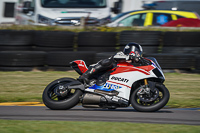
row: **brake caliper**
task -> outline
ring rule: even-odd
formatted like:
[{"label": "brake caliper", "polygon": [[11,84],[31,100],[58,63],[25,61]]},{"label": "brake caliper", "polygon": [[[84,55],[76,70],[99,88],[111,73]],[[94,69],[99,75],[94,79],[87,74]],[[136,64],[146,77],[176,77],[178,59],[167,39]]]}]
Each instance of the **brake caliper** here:
[{"label": "brake caliper", "polygon": [[156,100],[156,99],[159,95],[159,91],[156,87],[153,92],[152,90],[151,92],[151,90],[148,86],[144,85],[140,87],[138,92],[137,93],[138,98],[139,96],[140,101],[147,102],[151,102],[155,100]]}]

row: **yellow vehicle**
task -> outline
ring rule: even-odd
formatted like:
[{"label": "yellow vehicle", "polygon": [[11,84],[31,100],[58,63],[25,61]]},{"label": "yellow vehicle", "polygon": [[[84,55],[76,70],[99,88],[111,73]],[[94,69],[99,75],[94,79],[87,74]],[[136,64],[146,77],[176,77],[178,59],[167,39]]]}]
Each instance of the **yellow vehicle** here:
[{"label": "yellow vehicle", "polygon": [[123,13],[120,14],[111,19],[111,23],[107,24],[107,26],[112,27],[116,27],[121,26],[125,27],[126,26],[159,26],[164,24],[170,21],[179,19],[180,18],[189,18],[200,19],[199,15],[195,12],[190,11],[168,10],[140,10],[136,11],[131,11]]}]

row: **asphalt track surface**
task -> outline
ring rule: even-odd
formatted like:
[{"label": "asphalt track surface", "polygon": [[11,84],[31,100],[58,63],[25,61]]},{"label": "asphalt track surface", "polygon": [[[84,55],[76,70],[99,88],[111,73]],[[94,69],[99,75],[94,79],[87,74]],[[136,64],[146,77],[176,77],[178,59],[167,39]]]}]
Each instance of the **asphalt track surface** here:
[{"label": "asphalt track surface", "polygon": [[150,113],[139,112],[135,111],[132,107],[126,108],[119,108],[114,110],[102,109],[98,109],[84,108],[80,106],[77,106],[69,110],[51,110],[47,108],[44,106],[0,106],[0,119],[15,120],[48,120],[69,121],[96,121],[117,122],[124,122],[145,123],[149,123],[170,124],[177,124],[196,125],[200,125],[200,110],[196,109],[195,110],[189,109],[162,109],[156,112],[148,112]]}]

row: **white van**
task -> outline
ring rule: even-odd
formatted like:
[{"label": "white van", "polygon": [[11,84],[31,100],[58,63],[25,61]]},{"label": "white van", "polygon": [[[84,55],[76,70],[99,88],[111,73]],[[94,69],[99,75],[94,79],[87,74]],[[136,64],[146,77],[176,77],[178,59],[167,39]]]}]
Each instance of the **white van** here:
[{"label": "white van", "polygon": [[67,26],[76,25],[80,25],[80,19],[84,17],[87,25],[96,25],[105,21],[110,18],[111,12],[110,4],[113,4],[108,0],[19,0],[19,1],[16,7],[16,24],[31,25],[62,25]]},{"label": "white van", "polygon": [[0,24],[13,24],[15,21],[14,13],[15,5],[18,0],[0,0]]}]

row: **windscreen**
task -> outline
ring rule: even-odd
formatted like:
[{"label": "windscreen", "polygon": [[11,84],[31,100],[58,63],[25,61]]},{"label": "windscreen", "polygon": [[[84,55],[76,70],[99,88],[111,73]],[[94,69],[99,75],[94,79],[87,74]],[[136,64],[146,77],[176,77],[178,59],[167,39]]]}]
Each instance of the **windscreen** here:
[{"label": "windscreen", "polygon": [[121,17],[133,12],[134,11],[128,11],[130,12],[121,13],[112,18],[111,17],[111,22],[113,22]]},{"label": "windscreen", "polygon": [[116,16],[112,18],[111,17],[111,22],[113,22],[123,16],[129,13],[121,13]]},{"label": "windscreen", "polygon": [[106,0],[41,0],[41,3],[43,7],[52,8],[52,7],[55,8],[101,8],[106,7]]},{"label": "windscreen", "polygon": [[159,69],[162,70],[156,59],[153,57],[144,57],[151,60],[152,60]]}]

